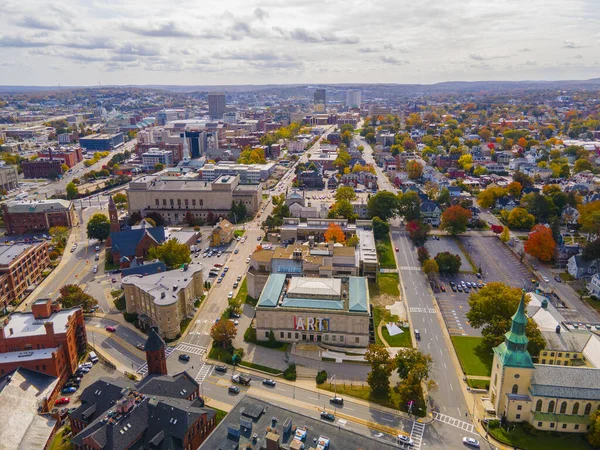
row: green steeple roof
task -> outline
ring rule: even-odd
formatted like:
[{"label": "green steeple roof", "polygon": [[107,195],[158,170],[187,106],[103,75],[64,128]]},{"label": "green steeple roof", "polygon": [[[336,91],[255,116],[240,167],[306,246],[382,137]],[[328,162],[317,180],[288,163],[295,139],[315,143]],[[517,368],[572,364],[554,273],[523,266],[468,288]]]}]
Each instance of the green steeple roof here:
[{"label": "green steeple roof", "polygon": [[512,317],[511,329],[505,335],[505,341],[493,350],[504,366],[515,367],[526,367],[533,368],[534,366],[527,348],[528,339],[525,334],[526,327],[528,320],[525,310],[525,293],[523,293],[516,312]]}]

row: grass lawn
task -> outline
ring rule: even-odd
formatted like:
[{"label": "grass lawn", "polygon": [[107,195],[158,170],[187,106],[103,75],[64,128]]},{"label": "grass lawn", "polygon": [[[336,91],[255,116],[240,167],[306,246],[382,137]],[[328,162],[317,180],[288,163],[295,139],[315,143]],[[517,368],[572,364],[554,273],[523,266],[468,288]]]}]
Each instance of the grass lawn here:
[{"label": "grass lawn", "polygon": [[383,339],[392,347],[411,347],[412,343],[410,333],[410,328],[406,327],[401,329],[405,332],[394,336],[390,336],[387,329],[384,325],[382,328]]},{"label": "grass lawn", "polygon": [[394,273],[383,273],[378,275],[378,279],[377,284],[369,280],[369,285],[368,283],[370,296],[373,297],[383,294],[399,297],[400,296],[399,287],[398,288],[399,281],[398,274]]},{"label": "grass lawn", "polygon": [[391,243],[389,237],[384,238],[378,241],[376,246],[379,263],[381,268],[390,269],[396,269],[396,264]]},{"label": "grass lawn", "polygon": [[225,417],[228,413],[225,411],[215,408],[210,408],[213,409],[215,412],[216,410],[215,420],[216,418],[216,426],[220,425],[219,424]]},{"label": "grass lawn", "polygon": [[258,370],[272,374],[277,375],[281,374],[283,372],[280,370],[274,369],[270,367],[245,361],[241,361],[239,364],[242,366],[255,369]]},{"label": "grass lawn", "polygon": [[72,448],[70,442],[70,437],[64,437],[66,427],[63,427],[57,432],[53,438],[48,450],[69,450]]},{"label": "grass lawn", "polygon": [[232,353],[227,350],[227,349],[213,345],[212,344],[209,354],[209,358],[223,362],[227,364],[231,364],[232,360]]},{"label": "grass lawn", "polygon": [[575,278],[567,272],[563,272],[559,273],[559,275],[562,280],[566,282],[575,281]]},{"label": "grass lawn", "polygon": [[483,376],[490,376],[493,356],[492,357],[491,351],[484,350],[480,351],[478,347],[482,339],[478,337],[460,336],[452,336],[452,340],[463,370],[466,375]]},{"label": "grass lawn", "polygon": [[490,381],[488,380],[468,379],[467,378],[467,383],[471,388],[476,389],[489,389],[489,387]]},{"label": "grass lawn", "polygon": [[255,307],[257,303],[257,299],[252,298],[248,295],[247,280],[245,277],[242,281],[238,291],[235,298],[237,304],[248,304]]},{"label": "grass lawn", "polygon": [[125,311],[126,307],[126,303],[125,296],[122,296],[114,300],[115,307],[120,311]]},{"label": "grass lawn", "polygon": [[240,238],[245,234],[245,230],[235,230],[234,232],[234,236],[236,237],[240,237]]},{"label": "grass lawn", "polygon": [[120,268],[121,267],[117,264],[114,264],[110,262],[107,260],[105,260],[105,263],[104,268],[105,272],[115,270]]},{"label": "grass lawn", "polygon": [[585,302],[590,305],[593,309],[600,313],[600,300],[595,300],[591,298],[588,296],[583,296],[582,298],[584,302]]},{"label": "grass lawn", "polygon": [[[539,431],[534,435],[525,433],[521,424],[510,424],[511,431],[509,432],[502,428],[497,428],[489,431],[496,439],[507,444],[523,449],[532,450],[552,449],[553,450],[588,450],[593,448],[585,439],[583,434],[575,433],[551,433]],[[515,426],[514,430],[511,428]]]}]

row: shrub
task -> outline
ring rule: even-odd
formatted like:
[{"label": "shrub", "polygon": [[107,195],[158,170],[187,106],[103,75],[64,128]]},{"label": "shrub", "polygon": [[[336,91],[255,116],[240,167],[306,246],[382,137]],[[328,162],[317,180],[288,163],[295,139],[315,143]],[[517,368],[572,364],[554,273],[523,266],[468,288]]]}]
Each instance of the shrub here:
[{"label": "shrub", "polygon": [[137,314],[124,312],[123,314],[126,321],[130,323],[134,323],[137,322],[137,318],[138,318]]},{"label": "shrub", "polygon": [[244,350],[241,348],[239,348],[234,350],[234,355],[237,355],[241,361],[242,357],[243,359],[244,354]]},{"label": "shrub", "polygon": [[500,421],[498,420],[492,420],[488,422],[487,427],[487,428],[491,430],[499,428],[500,424]]},{"label": "shrub", "polygon": [[522,428],[525,434],[531,435],[534,436],[538,434],[538,430],[534,428],[531,424],[527,422],[523,422],[522,424]]},{"label": "shrub", "polygon": [[327,379],[328,375],[326,371],[324,370],[320,370],[316,376],[316,383],[319,384],[323,384]]},{"label": "shrub", "polygon": [[194,231],[200,231],[200,226],[196,225],[195,227],[194,225]]},{"label": "shrub", "polygon": [[290,364],[287,369],[283,372],[283,375],[284,379],[291,381],[295,381],[296,379],[296,365],[294,364]]},{"label": "shrub", "polygon": [[252,343],[256,343],[257,340],[256,329],[252,327],[248,327],[248,328],[244,334],[244,341],[247,342]]}]

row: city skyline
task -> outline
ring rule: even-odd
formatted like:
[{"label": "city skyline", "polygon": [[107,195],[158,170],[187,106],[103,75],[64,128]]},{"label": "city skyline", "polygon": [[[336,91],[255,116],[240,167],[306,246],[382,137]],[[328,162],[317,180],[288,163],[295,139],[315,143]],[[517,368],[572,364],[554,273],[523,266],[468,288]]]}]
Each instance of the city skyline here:
[{"label": "city skyline", "polygon": [[24,3],[5,0],[0,2],[7,26],[0,35],[0,53],[5,65],[3,85],[64,85],[79,86],[136,84],[197,85],[308,83],[433,83],[447,81],[585,79],[598,75],[600,38],[597,26],[600,9],[589,0],[572,0],[567,11],[562,3],[552,4],[536,0],[523,4],[514,1],[492,4],[479,0],[468,2],[458,1],[442,6],[430,1],[416,3],[381,1],[366,6],[358,2],[328,2],[324,5],[314,1],[292,4],[275,0],[265,3],[239,1],[167,4],[156,2],[101,3],[93,0],[78,4],[70,1],[49,5],[36,1]]}]

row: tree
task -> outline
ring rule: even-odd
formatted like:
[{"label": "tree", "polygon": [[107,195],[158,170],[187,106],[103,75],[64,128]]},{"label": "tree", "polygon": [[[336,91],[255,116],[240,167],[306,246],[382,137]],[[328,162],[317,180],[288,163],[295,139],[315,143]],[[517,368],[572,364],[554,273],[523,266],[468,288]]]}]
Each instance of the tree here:
[{"label": "tree", "polygon": [[370,363],[371,369],[367,379],[372,394],[378,396],[385,396],[389,393],[390,383],[389,379],[394,367],[393,361],[388,351],[383,345],[377,344],[371,344],[364,356],[366,361]]},{"label": "tree", "polygon": [[373,231],[375,239],[382,239],[388,236],[390,229],[389,224],[381,219],[376,215],[372,220],[373,227]]},{"label": "tree", "polygon": [[[155,222],[155,226],[165,226],[165,222],[161,214],[157,212],[151,212],[146,215],[146,219],[151,219]],[[213,211],[209,211],[209,212],[207,216],[208,218],[212,212]]]},{"label": "tree", "polygon": [[464,154],[458,159],[457,163],[459,167],[465,170],[469,170],[472,167],[473,163],[473,158],[471,154]]},{"label": "tree", "polygon": [[123,193],[118,193],[114,195],[113,198],[114,203],[118,205],[122,205],[127,204],[128,200],[127,195]]},{"label": "tree", "polygon": [[454,236],[465,232],[468,223],[472,216],[471,210],[466,209],[459,205],[455,205],[446,209],[442,214],[440,228],[446,231],[450,234]]},{"label": "tree", "polygon": [[214,342],[218,345],[224,348],[230,348],[237,334],[237,328],[232,321],[228,320],[221,320],[212,326],[210,331],[210,335]]},{"label": "tree", "polygon": [[159,172],[165,169],[165,165],[162,163],[156,163],[154,166],[154,172]]},{"label": "tree", "polygon": [[420,221],[415,220],[407,223],[406,228],[409,233],[409,237],[415,246],[423,246],[427,239],[430,228],[429,224],[425,224]]},{"label": "tree", "polygon": [[422,265],[426,260],[430,259],[430,255],[427,249],[426,248],[421,246],[417,248],[417,254],[418,260]]},{"label": "tree", "polygon": [[359,239],[357,235],[355,234],[346,240],[346,241],[345,245],[348,247],[354,247],[358,246],[359,242]]},{"label": "tree", "polygon": [[501,234],[500,235],[500,239],[503,243],[507,243],[510,239],[510,232],[508,227],[503,227],[503,230]]},{"label": "tree", "polygon": [[142,219],[142,217],[140,213],[136,211],[131,213],[127,221],[128,226],[132,226],[138,224]]},{"label": "tree", "polygon": [[598,234],[600,229],[600,201],[594,201],[584,205],[580,205],[578,208],[580,215],[578,220],[581,225],[583,231],[590,233]]},{"label": "tree", "polygon": [[507,190],[509,194],[516,198],[520,198],[523,187],[522,186],[519,182],[513,181],[507,186]]},{"label": "tree", "polygon": [[368,204],[368,210],[371,218],[378,216],[381,220],[386,221],[398,214],[399,206],[399,198],[391,192],[387,191],[380,191],[369,199]]},{"label": "tree", "polygon": [[396,369],[400,378],[404,379],[408,377],[410,373],[414,374],[419,383],[428,379],[433,365],[433,358],[428,354],[424,354],[415,348],[407,348],[396,354],[395,361]]},{"label": "tree", "polygon": [[148,254],[151,259],[157,259],[165,263],[168,268],[173,269],[178,268],[184,264],[191,262],[190,251],[189,247],[186,244],[180,243],[177,239],[173,238],[164,242],[160,245],[149,249]]},{"label": "tree", "polygon": [[532,228],[535,223],[535,217],[527,212],[524,208],[514,208],[508,215],[507,223],[510,229],[517,229],[528,230]]},{"label": "tree", "polygon": [[68,183],[66,187],[67,199],[71,200],[74,199],[78,198],[79,194],[79,192],[77,186],[72,181]]},{"label": "tree", "polygon": [[448,189],[444,187],[445,188],[442,188],[438,196],[437,200],[439,204],[444,205],[449,205],[450,203],[450,193]]},{"label": "tree", "polygon": [[352,201],[356,198],[356,194],[353,188],[349,186],[343,186],[338,188],[335,194],[335,198],[338,202],[339,201],[343,200]]},{"label": "tree", "polygon": [[525,174],[517,171],[513,173],[513,181],[518,182],[522,185],[523,188],[529,187],[533,187],[533,182],[532,178]]},{"label": "tree", "polygon": [[406,164],[406,170],[408,174],[408,177],[412,180],[417,180],[422,176],[423,172],[423,167],[418,161],[414,160],[409,160]]},{"label": "tree", "polygon": [[60,295],[58,300],[64,308],[81,307],[85,311],[89,311],[93,306],[97,305],[97,301],[90,295],[84,292],[80,286],[73,284],[69,284],[61,287],[59,290]]},{"label": "tree", "polygon": [[61,166],[61,169],[63,173],[67,172],[69,170],[69,166],[67,164],[63,163]]},{"label": "tree", "polygon": [[490,186],[483,191],[479,193],[478,197],[478,201],[479,205],[483,208],[492,208],[495,204],[498,198],[504,197],[508,192],[505,188]]},{"label": "tree", "polygon": [[421,201],[417,193],[413,191],[408,191],[403,194],[398,194],[399,201],[398,202],[398,213],[402,216],[408,221],[415,220],[419,220],[421,211],[420,210]]},{"label": "tree", "polygon": [[110,235],[110,222],[107,216],[103,214],[98,213],[93,215],[90,219],[87,226],[87,235],[89,239],[96,239],[101,242],[107,239]]},{"label": "tree", "polygon": [[459,272],[462,262],[460,256],[452,254],[448,252],[439,252],[434,258],[434,259],[438,266],[440,273],[455,274]]},{"label": "tree", "polygon": [[343,231],[340,226],[332,222],[328,227],[324,234],[324,239],[325,237],[326,242],[343,243],[345,240],[345,236]]},{"label": "tree", "polygon": [[349,220],[353,220],[356,218],[356,214],[354,213],[354,209],[350,201],[343,199],[345,200],[340,200],[335,203],[332,209],[334,212],[336,217],[344,218]]},{"label": "tree", "polygon": [[589,160],[585,159],[579,159],[575,161],[574,166],[574,170],[573,168],[574,173],[578,173],[584,171],[591,171],[593,168],[592,164]]},{"label": "tree", "polygon": [[[484,345],[486,349],[490,349],[504,341],[504,334],[510,329],[511,319],[516,311],[523,293],[521,289],[512,287],[499,282],[491,282],[477,292],[473,291],[469,298],[469,310],[466,317],[474,328],[481,328]],[[535,357],[539,354],[541,336],[536,336],[534,329],[538,328],[531,319],[526,328],[526,336],[529,338],[533,337],[536,343],[529,350],[531,355]]]},{"label": "tree", "polygon": [[68,239],[70,232],[69,228],[64,226],[55,226],[49,229],[49,234],[52,238],[55,245],[59,246],[64,248]]},{"label": "tree", "polygon": [[591,414],[590,419],[590,428],[588,432],[586,437],[588,441],[592,446],[596,448],[600,447],[600,408]]},{"label": "tree", "polygon": [[553,258],[556,245],[556,243],[553,238],[551,229],[543,225],[536,225],[530,233],[527,241],[525,241],[524,248],[526,252],[542,261],[549,261]]},{"label": "tree", "polygon": [[600,239],[597,239],[587,244],[583,251],[582,256],[585,261],[592,261],[596,259],[600,258]]},{"label": "tree", "polygon": [[423,268],[422,266],[423,271],[426,275],[431,276],[435,275],[439,273],[439,267],[437,262],[433,259],[428,259],[423,262]]},{"label": "tree", "polygon": [[546,222],[550,216],[556,214],[555,208],[550,198],[547,197],[538,193],[525,194],[521,199],[520,206],[535,217],[538,222]]},{"label": "tree", "polygon": [[190,226],[195,226],[197,221],[196,222],[196,217],[189,211],[187,211],[184,217],[184,221]]}]

